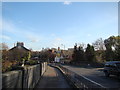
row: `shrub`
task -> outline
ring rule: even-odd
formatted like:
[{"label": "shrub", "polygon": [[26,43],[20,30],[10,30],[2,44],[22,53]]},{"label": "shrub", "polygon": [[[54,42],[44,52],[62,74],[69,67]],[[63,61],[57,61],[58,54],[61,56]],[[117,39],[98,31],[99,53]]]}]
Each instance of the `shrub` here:
[{"label": "shrub", "polygon": [[33,65],[38,64],[38,61],[36,60],[30,60],[26,62],[25,61],[25,65]]},{"label": "shrub", "polygon": [[11,61],[5,60],[3,61],[2,62],[2,73],[13,70],[13,66],[16,66],[17,65],[17,61]]},{"label": "shrub", "polygon": [[[5,60],[3,61],[2,62],[2,73],[3,73],[14,70],[18,70],[22,69],[21,64],[22,66],[22,62],[14,61]],[[26,61],[25,64],[26,65],[34,65],[38,64],[38,61],[36,60],[28,60],[30,61]]]}]

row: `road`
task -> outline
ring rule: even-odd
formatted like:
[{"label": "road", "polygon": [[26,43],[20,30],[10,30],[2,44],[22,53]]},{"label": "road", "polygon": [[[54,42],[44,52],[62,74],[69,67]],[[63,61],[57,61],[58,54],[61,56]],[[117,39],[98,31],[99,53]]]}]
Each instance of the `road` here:
[{"label": "road", "polygon": [[72,88],[70,86],[65,79],[61,72],[56,68],[48,66],[48,67],[47,71],[46,71],[41,79],[36,86],[35,90],[39,89],[40,88]]},{"label": "road", "polygon": [[103,71],[102,72],[103,68],[87,68],[77,67],[73,66],[63,65],[64,67],[80,75],[84,76],[89,79],[107,88],[120,88],[120,80],[115,76],[105,77]]}]

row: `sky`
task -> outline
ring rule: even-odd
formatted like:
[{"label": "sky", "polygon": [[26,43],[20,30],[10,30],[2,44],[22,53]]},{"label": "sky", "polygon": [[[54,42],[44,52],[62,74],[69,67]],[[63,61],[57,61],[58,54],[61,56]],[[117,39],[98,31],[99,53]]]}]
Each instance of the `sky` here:
[{"label": "sky", "polygon": [[20,42],[24,42],[26,48],[32,48],[32,50],[39,51],[43,48],[55,48],[59,47],[63,49],[65,45],[65,49],[74,47],[75,43],[82,43],[86,44],[89,43],[91,44],[100,38],[106,39],[113,35],[115,36],[118,35],[118,3],[116,2],[69,2],[65,1],[67,2],[15,2],[3,2],[2,5],[2,34],[0,37],[0,39],[10,47],[8,48],[12,48],[17,41]]}]

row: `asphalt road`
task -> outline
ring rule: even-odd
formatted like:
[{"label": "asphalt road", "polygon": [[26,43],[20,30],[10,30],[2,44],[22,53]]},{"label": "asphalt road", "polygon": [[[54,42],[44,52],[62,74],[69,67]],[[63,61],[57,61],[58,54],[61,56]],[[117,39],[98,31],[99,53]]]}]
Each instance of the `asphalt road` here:
[{"label": "asphalt road", "polygon": [[35,90],[39,89],[40,88],[70,88],[69,84],[67,82],[60,71],[56,68],[48,66],[48,67],[47,71],[46,71],[41,79],[36,86]]},{"label": "asphalt road", "polygon": [[72,71],[80,75],[84,76],[92,81],[93,81],[105,87],[106,88],[120,88],[120,81],[117,77],[112,75],[109,77],[105,77],[103,72],[103,68],[85,68],[72,66],[64,65],[63,66]]}]

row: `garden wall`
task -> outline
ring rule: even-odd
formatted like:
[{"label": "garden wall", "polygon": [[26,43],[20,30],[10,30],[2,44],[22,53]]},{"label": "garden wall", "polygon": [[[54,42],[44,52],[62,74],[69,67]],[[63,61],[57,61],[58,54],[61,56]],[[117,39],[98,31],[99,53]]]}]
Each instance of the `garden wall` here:
[{"label": "garden wall", "polygon": [[41,74],[42,76],[47,69],[47,62],[43,62],[45,63],[42,63],[42,67],[43,67],[41,71],[42,71]]},{"label": "garden wall", "polygon": [[27,88],[34,88],[35,86],[38,82],[41,76],[43,75],[47,68],[47,62],[44,62],[36,65],[25,67],[27,66],[23,67],[23,68],[22,70],[18,70],[7,72],[2,74],[2,86],[3,90],[5,88],[14,88],[16,90],[18,87],[19,89],[22,88],[20,89]]}]

